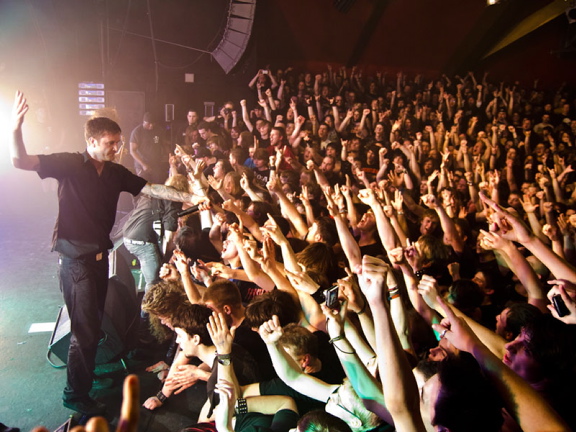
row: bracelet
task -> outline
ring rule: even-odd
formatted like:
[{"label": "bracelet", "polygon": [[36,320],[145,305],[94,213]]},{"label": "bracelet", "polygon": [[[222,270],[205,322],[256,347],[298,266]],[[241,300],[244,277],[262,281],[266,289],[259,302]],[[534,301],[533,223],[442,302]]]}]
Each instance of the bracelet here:
[{"label": "bracelet", "polygon": [[393,299],[396,299],[400,297],[400,295],[399,291],[396,292],[392,294],[389,294],[388,299],[389,301]]},{"label": "bracelet", "polygon": [[235,410],[236,415],[245,414],[249,413],[248,412],[247,402],[245,398],[238,398],[237,401],[236,405]]},{"label": "bracelet", "polygon": [[329,343],[332,344],[335,342],[339,341],[344,339],[344,336],[343,335],[339,335],[329,340]]},{"label": "bracelet", "polygon": [[272,166],[268,169],[271,171],[275,171],[276,169],[276,167],[274,166]]},{"label": "bracelet", "polygon": [[402,211],[398,211],[397,214],[400,215],[404,215],[404,212]]},{"label": "bracelet", "polygon": [[343,350],[336,345],[335,346],[334,342],[342,340],[346,339],[345,338],[343,335],[339,335],[334,338],[330,339],[329,342],[331,344],[339,351],[344,354],[354,355],[356,352],[353,348],[351,352],[345,351]]},{"label": "bracelet", "polygon": [[473,186],[474,185],[473,182],[467,182],[468,187],[469,186]]},{"label": "bracelet", "polygon": [[419,270],[414,272],[415,276],[419,279],[421,279],[424,274],[423,270]]},{"label": "bracelet", "polygon": [[168,397],[163,394],[162,390],[161,390],[157,393],[156,397],[161,403],[165,403],[168,399]]}]

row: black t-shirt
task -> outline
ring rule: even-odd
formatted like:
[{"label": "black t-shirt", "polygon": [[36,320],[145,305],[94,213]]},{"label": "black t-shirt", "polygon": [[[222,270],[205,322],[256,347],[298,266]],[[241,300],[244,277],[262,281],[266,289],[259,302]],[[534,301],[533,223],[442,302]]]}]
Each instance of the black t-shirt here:
[{"label": "black t-shirt", "polygon": [[265,189],[266,189],[266,185],[270,177],[270,171],[269,169],[259,170],[256,168],[253,169],[254,175],[254,182],[259,186]]},{"label": "black t-shirt", "polygon": [[322,363],[321,371],[314,373],[309,374],[329,384],[341,384],[346,376],[333,345],[329,343],[330,337],[324,332],[319,330],[312,333],[317,336],[318,344],[318,357]]},{"label": "black t-shirt", "polygon": [[149,130],[140,125],[131,132],[130,142],[138,145],[137,151],[140,157],[149,168],[147,171],[143,171],[141,165],[136,161],[134,161],[134,166],[137,173],[146,177],[150,182],[157,183],[163,183],[168,176],[169,168],[168,157],[168,153],[163,144],[160,131],[156,129]]},{"label": "black t-shirt", "polygon": [[246,349],[254,358],[258,365],[260,376],[262,380],[269,380],[277,377],[271,358],[264,342],[258,333],[250,328],[244,321],[236,330],[234,342]]},{"label": "black t-shirt", "polygon": [[114,224],[119,194],[124,191],[136,196],[147,183],[145,179],[137,176],[121,165],[111,162],[105,162],[100,176],[87,152],[83,153],[59,153],[48,155],[39,155],[40,163],[38,174],[42,179],[50,177],[58,180],[59,213],[53,236],[53,249],[70,258],[107,251],[113,246],[109,236]]},{"label": "black t-shirt", "polygon": [[383,247],[383,246],[380,241],[367,245],[361,246],[360,247],[361,254],[362,256],[366,255],[375,257],[382,256],[387,256]]}]

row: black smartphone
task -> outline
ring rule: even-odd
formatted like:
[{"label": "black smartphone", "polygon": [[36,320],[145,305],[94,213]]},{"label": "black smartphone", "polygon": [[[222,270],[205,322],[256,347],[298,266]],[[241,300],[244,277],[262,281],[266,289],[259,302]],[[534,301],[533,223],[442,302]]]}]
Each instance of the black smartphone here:
[{"label": "black smartphone", "polygon": [[329,308],[333,309],[337,309],[341,306],[338,299],[339,291],[338,285],[334,285],[329,289],[324,292],[325,299],[326,305]]},{"label": "black smartphone", "polygon": [[552,303],[559,317],[563,317],[570,314],[570,312],[566,306],[566,305],[560,294],[557,294],[552,297]]}]

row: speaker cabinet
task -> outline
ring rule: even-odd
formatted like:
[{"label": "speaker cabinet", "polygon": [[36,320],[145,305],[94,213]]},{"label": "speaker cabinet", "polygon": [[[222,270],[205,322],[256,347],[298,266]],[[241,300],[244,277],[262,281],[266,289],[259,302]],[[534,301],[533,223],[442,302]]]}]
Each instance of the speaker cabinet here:
[{"label": "speaker cabinet", "polygon": [[[111,277],[109,281],[108,290],[101,330],[101,337],[96,356],[96,364],[103,364],[111,362],[134,347],[132,345],[136,340],[140,313],[140,308],[135,290],[129,288],[116,277]],[[48,352],[49,362],[52,354],[62,362],[66,365],[71,335],[70,320],[66,306],[62,306],[59,311],[55,328],[49,343]]]}]

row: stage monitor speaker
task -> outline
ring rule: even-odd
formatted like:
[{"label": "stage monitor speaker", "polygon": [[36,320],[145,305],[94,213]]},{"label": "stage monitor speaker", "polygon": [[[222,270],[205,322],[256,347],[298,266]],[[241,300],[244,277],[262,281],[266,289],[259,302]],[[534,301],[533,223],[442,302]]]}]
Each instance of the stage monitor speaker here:
[{"label": "stage monitor speaker", "polygon": [[[140,308],[135,291],[130,289],[117,278],[117,276],[109,279],[108,291],[102,323],[102,337],[99,344],[96,356],[96,364],[103,364],[111,362],[134,347],[132,345],[137,338]],[[50,340],[47,359],[54,365],[51,360],[51,355],[55,356],[66,365],[71,335],[70,320],[66,306],[62,306],[59,311],[54,331]]]}]

